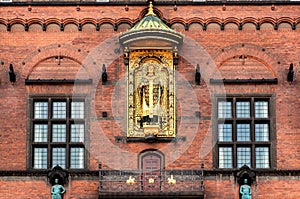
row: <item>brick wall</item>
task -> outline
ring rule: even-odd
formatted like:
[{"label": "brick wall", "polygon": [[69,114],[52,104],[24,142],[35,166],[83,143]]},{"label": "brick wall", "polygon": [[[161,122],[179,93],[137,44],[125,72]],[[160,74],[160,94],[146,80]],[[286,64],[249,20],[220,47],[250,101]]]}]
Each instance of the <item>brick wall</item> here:
[{"label": "brick wall", "polygon": [[[177,12],[173,10],[173,6],[161,6],[157,7],[165,19],[185,35],[186,48],[181,51],[177,71],[181,76],[179,83],[188,82],[194,96],[186,94],[185,84],[178,84],[178,99],[181,105],[178,117],[180,118],[178,136],[186,136],[187,140],[176,143],[131,143],[117,142],[114,136],[124,136],[124,101],[125,97],[123,84],[124,70],[122,54],[113,54],[113,49],[119,45],[112,42],[124,29],[113,30],[113,24],[122,25],[135,22],[145,6],[130,6],[129,11],[125,11],[124,6],[81,6],[80,12],[76,10],[76,6],[59,7],[33,6],[30,12],[26,6],[0,7],[0,64],[0,150],[3,154],[0,165],[0,170],[25,170],[28,156],[27,145],[28,134],[26,126],[27,100],[29,94],[71,94],[75,92],[73,85],[24,85],[25,78],[53,77],[64,65],[59,65],[53,60],[44,61],[49,58],[60,54],[69,58],[74,62],[87,64],[77,73],[84,73],[95,82],[91,85],[76,86],[76,92],[88,94],[91,98],[90,123],[90,170],[98,170],[98,163],[105,162],[104,167],[138,168],[137,154],[146,149],[159,149],[165,153],[167,169],[198,169],[203,162],[206,169],[213,169],[211,122],[212,109],[211,94],[220,92],[235,93],[276,93],[277,169],[299,169],[300,165],[299,143],[300,139],[300,120],[298,111],[300,107],[299,70],[300,59],[299,36],[300,24],[296,25],[296,31],[290,26],[279,26],[279,30],[274,30],[273,25],[263,27],[259,31],[254,27],[244,25],[242,31],[236,26],[225,26],[224,32],[217,26],[208,26],[207,31],[203,31],[202,25],[196,26],[191,21],[198,17],[200,22],[210,19],[216,23],[222,23],[222,19],[243,22],[247,21],[265,23],[260,19],[264,19],[269,23],[285,18],[292,23],[299,22],[300,5],[276,5],[274,12],[270,5],[262,6],[227,6],[224,11],[222,6],[178,6]],[[9,198],[15,195],[15,190],[25,198],[34,195],[38,198],[42,198],[49,193],[49,185],[42,179],[1,179],[5,198]],[[273,179],[269,181],[259,179],[254,198],[282,198],[278,193],[294,198],[300,197],[294,185],[299,183],[299,179]],[[238,189],[232,178],[226,180],[208,179],[206,183],[207,198],[238,198]],[[275,85],[260,84],[234,85],[227,85],[223,88],[217,85],[210,85],[208,80],[212,77],[221,78],[258,77],[278,78],[279,83]],[[66,194],[66,198],[78,198],[76,195],[87,194],[96,199],[98,182],[94,180],[89,181],[73,179]],[[96,26],[91,25],[82,31],[76,29],[78,23],[87,18],[91,18],[101,24],[100,31],[96,31]],[[41,21],[46,20],[48,29],[43,32],[41,24],[24,32],[24,25],[28,19],[32,25],[35,18]],[[296,81],[290,85],[286,80],[289,63],[294,63]],[[8,78],[8,67],[11,62],[14,66],[18,81],[12,86]],[[195,64],[200,64],[203,79],[200,86],[194,83]],[[102,85],[99,75],[105,62],[109,78],[108,84]],[[244,54],[249,56],[249,61],[244,67],[239,64],[239,60],[232,57]],[[65,23],[65,31],[60,31],[59,26],[53,23]],[[71,16],[75,26],[66,27]],[[181,23],[189,23],[190,29],[186,31]],[[108,118],[102,118],[102,111],[108,112]],[[6,30],[7,22],[11,23],[11,31]],[[46,74],[39,70],[40,65],[47,70]],[[184,120],[184,117],[194,116],[193,120]],[[198,110],[201,114],[200,118],[194,117]],[[119,156],[111,156],[112,152]],[[217,192],[212,190],[217,186]],[[196,106],[192,102],[196,102]]]}]

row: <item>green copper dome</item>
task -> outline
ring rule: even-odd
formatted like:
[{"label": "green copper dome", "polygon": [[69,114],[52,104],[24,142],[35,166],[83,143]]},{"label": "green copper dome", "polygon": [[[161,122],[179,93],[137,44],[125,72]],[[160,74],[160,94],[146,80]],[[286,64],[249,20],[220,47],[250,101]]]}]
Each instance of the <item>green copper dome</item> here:
[{"label": "green copper dome", "polygon": [[132,28],[126,32],[120,35],[119,39],[121,44],[126,47],[133,49],[173,49],[176,45],[176,47],[181,44],[183,40],[183,36],[179,33],[173,30],[164,23],[153,11],[152,1],[150,3],[148,13]]},{"label": "green copper dome", "polygon": [[153,9],[152,2],[150,2],[149,8],[148,12],[142,20],[140,21],[131,29],[129,31],[147,30],[155,29],[159,30],[163,30],[172,32],[176,32],[175,31],[168,27],[153,11]]}]

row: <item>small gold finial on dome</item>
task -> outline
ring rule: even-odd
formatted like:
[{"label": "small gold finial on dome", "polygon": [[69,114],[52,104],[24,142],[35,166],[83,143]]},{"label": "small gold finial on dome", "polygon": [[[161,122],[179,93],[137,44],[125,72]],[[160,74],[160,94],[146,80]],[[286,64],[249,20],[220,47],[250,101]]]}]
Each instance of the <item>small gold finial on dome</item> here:
[{"label": "small gold finial on dome", "polygon": [[148,13],[147,12],[146,16],[151,15],[155,15],[155,13],[153,11],[153,6],[152,1],[149,2],[149,6]]}]

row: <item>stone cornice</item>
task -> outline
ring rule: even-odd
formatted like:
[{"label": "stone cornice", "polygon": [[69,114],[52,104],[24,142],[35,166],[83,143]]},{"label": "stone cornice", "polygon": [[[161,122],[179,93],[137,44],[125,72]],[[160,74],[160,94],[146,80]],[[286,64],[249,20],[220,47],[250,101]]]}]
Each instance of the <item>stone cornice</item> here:
[{"label": "stone cornice", "polygon": [[[4,177],[15,176],[19,177],[24,176],[31,177],[29,176],[40,177],[44,176],[46,177],[51,170],[0,170],[0,178],[1,176]],[[68,171],[69,175],[72,176],[97,176],[99,175],[99,171],[83,170],[76,170],[72,171]]]},{"label": "stone cornice", "polygon": [[[86,24],[93,24],[95,27],[95,31],[99,31],[102,24],[111,24],[114,30],[117,31],[119,25],[123,24],[127,24],[132,27],[140,19],[118,18],[120,19],[104,18],[99,19],[95,18],[84,18],[80,19],[74,18],[68,18],[64,19],[52,18],[47,19],[39,18],[31,18],[27,19],[21,18],[14,18],[10,19],[0,18],[0,24],[3,24],[7,27],[7,31],[11,31],[11,27],[15,24],[20,24],[24,26],[24,31],[28,31],[30,26],[33,24],[38,24],[41,26],[41,30],[46,31],[49,24],[56,24],[60,27],[60,31],[64,31],[64,27],[69,24],[74,24],[78,26],[78,31],[82,31],[82,27]],[[225,25],[231,23],[237,24],[238,30],[243,30],[243,25],[247,23],[251,23],[256,26],[256,30],[260,30],[261,25],[265,23],[273,24],[274,30],[277,30],[279,25],[282,23],[287,23],[291,25],[291,30],[296,30],[296,25],[300,23],[300,17],[295,18],[287,17],[282,17],[276,18],[270,17],[256,18],[252,17],[240,18],[233,17],[221,18],[216,17],[202,18],[189,18],[185,19],[176,17],[177,18],[169,19],[161,18],[165,23],[170,26],[179,23],[183,25],[185,30],[189,30],[189,26],[194,23],[202,25],[204,32],[207,26],[211,23],[215,23],[220,26],[220,30],[224,30]]]},{"label": "stone cornice", "polygon": [[[47,174],[52,170],[0,170],[0,177],[10,177],[14,176],[19,177],[25,176],[30,177],[30,176],[35,177],[40,177],[44,176],[47,177]],[[256,174],[256,176],[300,176],[300,170],[295,170],[273,169],[253,169],[253,170]],[[236,173],[240,170],[236,169],[216,169],[212,170],[204,170],[204,177],[221,175],[224,176],[229,176],[236,175]],[[83,176],[81,177],[88,176],[99,176],[99,171],[97,170],[77,170],[71,171],[69,170],[68,172],[70,176]]]},{"label": "stone cornice", "polygon": [[[92,6],[99,5],[106,5],[110,6],[121,5],[148,5],[147,1],[130,1],[122,0],[106,2],[96,2],[95,0],[77,1],[73,0],[65,1],[44,1],[42,0],[33,2],[29,0],[27,2],[15,0],[12,2],[4,3],[0,3],[1,6],[25,6],[29,5],[46,6],[65,6],[84,5],[88,5]],[[271,4],[278,5],[299,5],[300,3],[299,1],[273,0],[262,0],[258,1],[246,0],[237,1],[229,0],[211,0],[201,1],[195,2],[191,0],[177,0],[175,5],[273,5]],[[157,5],[174,5],[174,1],[155,1],[156,6]]]}]

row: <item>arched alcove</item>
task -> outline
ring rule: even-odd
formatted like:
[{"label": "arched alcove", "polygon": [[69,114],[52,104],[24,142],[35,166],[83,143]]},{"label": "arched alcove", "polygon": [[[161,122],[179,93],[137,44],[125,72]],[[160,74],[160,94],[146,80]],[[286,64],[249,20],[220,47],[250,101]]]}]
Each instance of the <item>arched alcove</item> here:
[{"label": "arched alcove", "polygon": [[148,166],[144,164],[146,164],[147,160],[151,160],[155,161],[155,165],[153,163],[152,166],[156,166],[158,167],[156,168],[163,169],[164,169],[164,154],[158,150],[152,149],[142,151],[139,155],[139,167],[140,169],[144,169]]}]

